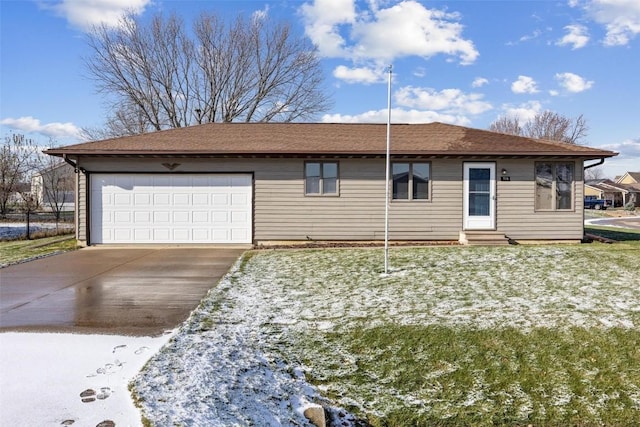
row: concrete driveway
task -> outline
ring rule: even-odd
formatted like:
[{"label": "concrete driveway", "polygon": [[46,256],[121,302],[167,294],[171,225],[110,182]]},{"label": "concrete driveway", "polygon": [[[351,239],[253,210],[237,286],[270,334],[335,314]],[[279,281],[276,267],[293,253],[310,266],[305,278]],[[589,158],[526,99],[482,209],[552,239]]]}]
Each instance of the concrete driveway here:
[{"label": "concrete driveway", "polygon": [[219,281],[245,249],[173,247],[150,248],[92,247],[0,269],[0,330],[31,330],[93,332],[139,335],[156,335],[183,322],[211,287]]}]

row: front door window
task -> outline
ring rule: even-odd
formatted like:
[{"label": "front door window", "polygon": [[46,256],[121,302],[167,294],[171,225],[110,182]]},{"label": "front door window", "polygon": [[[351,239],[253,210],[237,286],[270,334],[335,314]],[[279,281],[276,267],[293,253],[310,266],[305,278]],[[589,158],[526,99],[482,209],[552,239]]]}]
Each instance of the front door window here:
[{"label": "front door window", "polygon": [[476,229],[481,230],[495,229],[495,163],[464,163],[464,228],[470,230]]}]

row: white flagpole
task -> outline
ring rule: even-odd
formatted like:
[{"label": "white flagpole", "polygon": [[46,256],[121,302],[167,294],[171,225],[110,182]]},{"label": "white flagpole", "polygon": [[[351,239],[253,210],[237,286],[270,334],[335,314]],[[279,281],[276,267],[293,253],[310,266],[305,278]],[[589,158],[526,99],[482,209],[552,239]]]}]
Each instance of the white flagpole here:
[{"label": "white flagpole", "polygon": [[385,274],[388,274],[389,266],[389,223],[389,192],[390,170],[390,139],[391,117],[391,89],[392,65],[390,65],[388,69],[388,101],[387,106],[388,114],[387,121],[386,144],[386,163],[385,208],[385,232],[384,253],[385,251],[384,270]]}]

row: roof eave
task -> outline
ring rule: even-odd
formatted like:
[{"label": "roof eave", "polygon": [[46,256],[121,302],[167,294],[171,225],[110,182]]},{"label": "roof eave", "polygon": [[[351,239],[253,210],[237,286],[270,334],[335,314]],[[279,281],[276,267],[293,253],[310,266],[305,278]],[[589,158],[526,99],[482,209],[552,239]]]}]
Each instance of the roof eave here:
[{"label": "roof eave", "polygon": [[[77,150],[52,149],[44,151],[47,154],[60,157],[65,155],[72,156],[141,156],[164,157],[177,156],[181,157],[202,156],[210,157],[223,156],[253,157],[292,156],[296,157],[323,156],[382,156],[387,153],[383,150],[359,151],[316,151],[312,152],[290,151],[272,151],[268,152],[260,151],[253,152],[229,150],[215,152],[202,150],[185,151],[167,150]],[[464,151],[425,151],[419,150],[397,151],[391,150],[391,156],[419,156],[442,157],[475,157],[479,156],[488,157],[564,157],[581,158],[586,160],[615,157],[619,153],[601,151],[591,152],[530,151],[521,152],[493,151],[472,152]]]}]

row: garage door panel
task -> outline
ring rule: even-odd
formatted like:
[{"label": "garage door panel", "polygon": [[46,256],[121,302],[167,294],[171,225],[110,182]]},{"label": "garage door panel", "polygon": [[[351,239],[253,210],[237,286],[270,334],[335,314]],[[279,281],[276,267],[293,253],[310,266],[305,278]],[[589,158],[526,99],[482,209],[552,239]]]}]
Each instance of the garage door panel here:
[{"label": "garage door panel", "polygon": [[152,212],[150,211],[136,211],[133,216],[134,218],[134,222],[137,224],[149,224],[153,221],[151,221]]},{"label": "garage door panel", "polygon": [[158,225],[159,224],[168,224],[170,221],[171,215],[169,211],[164,211],[154,210],[153,215],[153,223]]},{"label": "garage door panel", "polygon": [[141,242],[151,242],[152,240],[152,230],[148,228],[135,228],[133,232],[134,238],[136,241]]},{"label": "garage door panel", "polygon": [[116,193],[114,194],[113,195],[113,202],[112,202],[114,206],[123,206],[127,207],[131,205],[132,203],[132,199],[131,194]]},{"label": "garage door panel", "polygon": [[183,205],[181,206],[186,206],[190,205],[190,195],[186,193],[174,193],[173,196],[173,204],[174,206],[178,206]]},{"label": "garage door panel", "polygon": [[112,230],[113,234],[113,239],[117,241],[134,241],[133,230],[130,228],[115,228]]},{"label": "garage door panel", "polygon": [[151,194],[149,193],[136,193],[134,196],[134,204],[137,206],[150,206],[152,205],[151,200]]},{"label": "garage door panel", "polygon": [[153,196],[153,205],[157,207],[160,206],[170,206],[171,196],[167,193],[163,192],[161,193],[155,193]]},{"label": "garage door panel", "polygon": [[205,193],[194,193],[192,196],[192,201],[194,206],[207,206],[210,204],[209,195]]},{"label": "garage door panel", "polygon": [[185,224],[190,222],[190,216],[188,211],[174,211],[173,214],[173,222],[176,223],[185,223]]},{"label": "garage door panel", "polygon": [[204,223],[206,224],[210,222],[209,217],[209,212],[205,211],[194,211],[192,214],[192,222],[195,223],[200,223],[200,224]]},{"label": "garage door panel", "polygon": [[250,175],[185,174],[181,175],[141,174],[129,176],[122,174],[93,174],[91,178],[91,243],[187,243],[191,242],[206,243],[251,243],[251,221],[252,179]]},{"label": "garage door panel", "polygon": [[132,221],[132,211],[115,211],[113,212],[108,212],[108,218],[107,223],[117,225],[129,225]]}]

